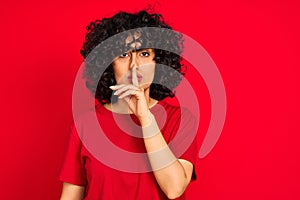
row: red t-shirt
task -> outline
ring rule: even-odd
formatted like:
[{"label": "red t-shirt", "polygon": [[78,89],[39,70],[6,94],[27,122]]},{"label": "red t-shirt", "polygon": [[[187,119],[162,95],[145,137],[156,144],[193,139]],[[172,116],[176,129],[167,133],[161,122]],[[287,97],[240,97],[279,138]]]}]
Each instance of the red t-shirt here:
[{"label": "red t-shirt", "polygon": [[[79,128],[73,124],[70,130],[68,146],[66,152],[64,161],[60,173],[59,180],[81,186],[85,186],[85,191],[84,200],[99,200],[124,199],[133,200],[137,199],[150,200],[157,200],[168,199],[162,191],[156,181],[153,172],[125,172],[121,170],[115,169],[95,157],[86,147],[84,142],[80,138],[84,134],[85,129],[81,127]],[[171,105],[161,100],[159,103],[150,109],[156,120],[166,141],[170,146],[170,143],[178,133],[177,143],[170,147],[177,158],[188,160],[195,166],[198,150],[197,140],[194,136],[196,129],[196,121],[194,116],[186,109]],[[144,139],[127,134],[117,126],[124,124],[129,124],[133,121],[138,125],[138,120],[134,115],[130,115],[131,122],[127,122],[129,115],[119,114],[114,114],[114,118],[111,112],[99,104],[96,109],[96,115],[99,123],[105,133],[106,137],[113,143],[119,147],[129,152],[144,153],[146,152],[143,140]],[[190,140],[191,144],[182,152],[178,151],[178,148],[185,148],[179,145],[186,145],[186,140]],[[195,171],[192,176],[192,180],[196,180]],[[122,158],[113,157],[116,160],[122,160]],[[178,199],[185,199],[184,194]],[[96,141],[96,145],[101,145],[101,140],[98,144]],[[116,124],[116,117],[119,122]],[[86,113],[84,116],[90,115]],[[150,161],[145,160],[145,163]]]}]

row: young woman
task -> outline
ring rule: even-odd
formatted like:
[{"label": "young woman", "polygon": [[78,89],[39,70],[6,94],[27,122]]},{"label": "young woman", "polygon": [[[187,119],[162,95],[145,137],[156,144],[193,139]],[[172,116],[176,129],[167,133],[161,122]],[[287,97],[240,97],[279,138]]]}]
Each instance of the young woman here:
[{"label": "young woman", "polygon": [[[61,196],[61,200],[75,200],[83,199],[87,200],[134,199],[152,200],[165,199],[185,199],[184,192],[191,181],[196,179],[194,167],[198,151],[196,138],[183,153],[178,154],[177,149],[180,145],[169,145],[176,136],[182,141],[189,140],[194,131],[195,121],[192,114],[186,109],[171,105],[161,100],[175,95],[172,90],[178,85],[183,74],[180,53],[182,52],[183,42],[180,34],[172,30],[170,26],[165,23],[161,15],[157,14],[150,14],[146,10],[134,14],[121,12],[110,18],[105,18],[91,23],[87,28],[86,40],[80,52],[85,59],[86,67],[85,72],[86,84],[99,102],[96,106],[97,118],[107,138],[117,146],[129,152],[145,153],[146,157],[142,163],[132,163],[137,166],[149,166],[151,170],[145,170],[130,172],[114,168],[96,158],[86,147],[79,136],[84,134],[84,128],[79,129],[73,124],[70,133],[70,139],[65,159],[60,175],[60,180],[64,182]],[[107,44],[105,51],[99,52],[96,47],[111,37],[127,30],[125,37],[120,37]],[[142,27],[154,27],[170,30],[166,37],[159,31],[147,32]],[[112,159],[128,162],[132,162],[117,157]],[[95,141],[95,145],[102,145],[101,141]],[[162,48],[150,48],[160,46]],[[120,128],[121,123],[124,127]]]}]

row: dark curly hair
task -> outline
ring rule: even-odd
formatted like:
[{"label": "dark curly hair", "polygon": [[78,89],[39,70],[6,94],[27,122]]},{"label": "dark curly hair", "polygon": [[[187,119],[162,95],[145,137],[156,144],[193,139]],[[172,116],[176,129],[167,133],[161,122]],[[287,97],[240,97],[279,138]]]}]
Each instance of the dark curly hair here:
[{"label": "dark curly hair", "polygon": [[[167,97],[175,97],[175,91],[172,91],[180,82],[184,73],[180,55],[183,49],[183,43],[182,34],[174,31],[169,25],[165,23],[163,17],[159,14],[151,14],[144,10],[137,13],[120,12],[109,18],[104,18],[90,23],[86,28],[87,31],[84,43],[80,51],[85,60],[86,67],[84,73],[87,88],[93,93],[98,101],[103,104],[116,101],[109,86],[117,84],[115,78],[112,65],[112,59],[131,48],[125,45],[125,39],[129,34],[113,38],[116,34],[121,35],[119,34],[125,31],[133,30],[132,34],[138,30],[141,34],[139,40],[143,42],[139,49],[148,48],[151,46],[158,48],[154,48],[155,55],[154,60],[157,65],[161,64],[170,67],[155,67],[155,74],[153,82],[150,87],[150,97],[157,100],[161,100]],[[152,31],[144,31],[142,27],[151,27],[162,28],[158,32],[156,28]]]}]

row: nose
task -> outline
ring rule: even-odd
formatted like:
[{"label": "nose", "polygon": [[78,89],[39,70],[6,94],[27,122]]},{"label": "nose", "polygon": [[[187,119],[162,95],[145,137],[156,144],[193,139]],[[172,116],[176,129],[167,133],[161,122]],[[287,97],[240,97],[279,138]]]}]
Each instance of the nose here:
[{"label": "nose", "polygon": [[137,58],[137,53],[136,52],[132,52],[131,55],[130,63],[130,67],[131,71],[134,67],[138,67],[139,66],[139,62]]}]

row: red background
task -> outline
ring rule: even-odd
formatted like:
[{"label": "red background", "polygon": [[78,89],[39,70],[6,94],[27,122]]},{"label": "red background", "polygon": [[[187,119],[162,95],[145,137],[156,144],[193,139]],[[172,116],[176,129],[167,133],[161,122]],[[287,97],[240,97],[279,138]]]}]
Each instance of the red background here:
[{"label": "red background", "polygon": [[[299,186],[300,170],[299,149],[299,106],[299,44],[299,4],[297,0],[275,1],[268,0],[222,1],[213,0],[207,1],[166,1],[156,4],[155,11],[162,13],[167,21],[177,30],[186,34],[198,41],[209,53],[216,63],[223,78],[227,94],[228,107],[226,121],[221,137],[212,152],[199,162],[198,181],[190,186],[190,199],[214,200],[219,199],[300,199]],[[53,200],[60,198],[61,184],[57,179],[66,143],[68,127],[72,119],[71,98],[73,83],[76,73],[82,61],[79,51],[84,39],[85,27],[92,20],[106,16],[110,16],[120,10],[137,11],[153,1],[130,1],[126,0],[96,1],[38,1],[13,1],[2,3],[0,10],[1,22],[1,99],[2,127],[0,145],[1,199]],[[209,122],[204,118],[204,126]]]}]

